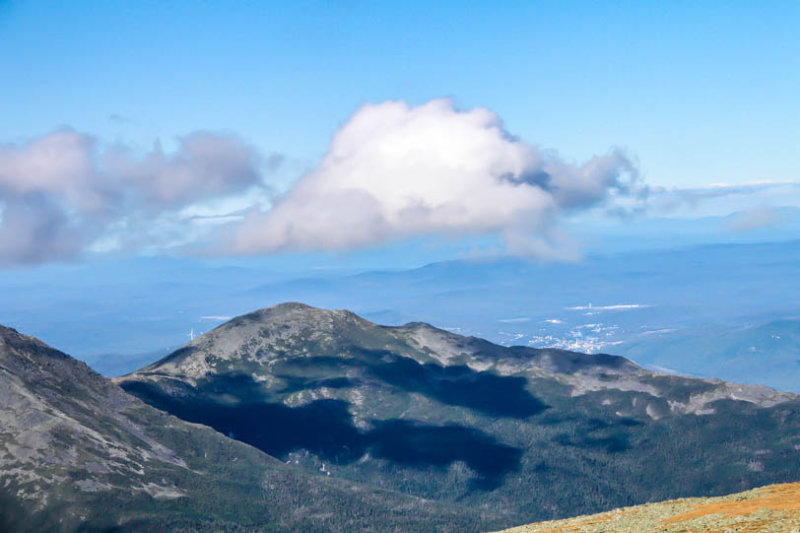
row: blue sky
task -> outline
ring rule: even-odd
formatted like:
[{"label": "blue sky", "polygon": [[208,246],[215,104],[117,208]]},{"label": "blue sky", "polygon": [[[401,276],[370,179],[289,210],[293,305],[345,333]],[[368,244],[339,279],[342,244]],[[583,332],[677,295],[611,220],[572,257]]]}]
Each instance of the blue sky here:
[{"label": "blue sky", "polygon": [[[542,256],[573,257],[568,238],[550,228],[562,217],[593,220],[600,211],[624,208],[609,205],[607,196],[631,187],[605,178],[604,189],[588,200],[554,200],[558,217],[547,215],[534,198],[520,208],[540,239],[520,244],[508,225],[520,225],[518,213],[494,213],[491,220],[458,225],[436,219],[412,231],[393,220],[373,235],[253,238],[255,232],[288,232],[289,217],[308,212],[326,196],[303,198],[282,217],[271,213],[275,196],[291,192],[299,179],[325,162],[336,133],[346,131],[363,105],[405,101],[407,118],[421,116],[431,100],[450,98],[449,119],[464,120],[476,108],[485,108],[535,157],[558,152],[554,165],[573,177],[590,158],[625,154],[615,169],[635,167],[638,183],[660,207],[643,216],[727,215],[736,210],[797,205],[800,167],[800,6],[795,2],[311,2],[6,2],[0,2],[0,146],[6,146],[6,167],[37,167],[42,162],[25,150],[64,127],[76,135],[56,139],[107,165],[108,153],[124,145],[125,157],[113,152],[114,167],[88,172],[118,177],[118,184],[89,184],[84,176],[66,188],[62,177],[48,174],[46,197],[19,182],[35,178],[16,177],[6,217],[32,235],[40,235],[73,224],[34,251],[6,236],[7,255],[24,264],[71,258],[90,250],[152,251],[186,245],[198,232],[196,219],[188,227],[186,216],[218,215],[258,205],[243,244],[232,253],[267,254],[286,249],[314,250],[333,241],[341,249],[380,247],[409,236],[468,237],[505,234],[503,246]],[[207,175],[193,177],[179,190],[163,190],[164,177],[203,172],[204,160],[181,167],[181,161],[226,142],[225,177],[211,184]],[[722,183],[755,188],[729,195],[708,187]],[[115,194],[149,172],[151,184]],[[767,192],[753,182],[790,182]],[[384,200],[382,217],[399,216],[407,206],[388,211]],[[353,186],[334,171],[336,190]],[[375,120],[387,120],[391,109],[378,107]],[[94,224],[112,229],[101,235],[87,229]],[[185,141],[197,131],[209,132],[210,137]],[[98,216],[98,205],[121,199]],[[120,241],[123,233],[136,234],[136,242]],[[337,221],[352,208],[329,213]],[[398,195],[397,188],[369,194]],[[136,213],[130,211],[131,195],[137,197]]]},{"label": "blue sky", "polygon": [[650,182],[669,185],[797,179],[800,147],[800,6],[795,2],[437,2],[113,2],[11,2],[0,7],[0,82],[2,86],[0,138],[5,142],[43,134],[64,124],[109,140],[121,138],[145,145],[198,129],[232,130],[265,151],[282,153],[309,165],[321,157],[333,133],[360,104],[402,98],[416,104],[447,95],[463,107],[486,106],[499,114],[513,133],[534,144],[557,149],[568,158],[582,159],[617,145],[636,155]]}]

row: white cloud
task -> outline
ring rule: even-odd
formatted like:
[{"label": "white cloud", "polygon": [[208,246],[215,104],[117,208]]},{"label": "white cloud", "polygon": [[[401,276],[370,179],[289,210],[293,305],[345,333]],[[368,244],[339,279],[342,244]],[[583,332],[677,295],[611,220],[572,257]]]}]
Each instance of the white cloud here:
[{"label": "white cloud", "polygon": [[103,165],[105,171],[116,178],[129,190],[139,195],[144,206],[153,211],[158,211],[168,207],[182,206],[195,202],[244,190],[258,181],[259,173],[255,163],[255,150],[243,144],[235,138],[219,136],[206,132],[196,132],[180,139],[178,152],[166,155],[158,143],[151,152],[141,157],[137,157],[121,146],[104,154]]},{"label": "white cloud", "polygon": [[531,319],[528,317],[516,317],[512,318],[498,319],[498,322],[505,323],[518,323],[529,322]]},{"label": "white cloud", "polygon": [[539,257],[569,259],[577,257],[578,244],[559,227],[559,214],[617,202],[622,197],[634,198],[646,189],[639,184],[636,170],[624,155],[615,151],[577,165],[563,160],[554,152],[541,150],[507,133],[498,115],[486,109],[457,110],[449,100],[435,100],[415,107],[398,100],[361,107],[333,137],[328,151],[318,166],[304,175],[282,196],[274,197],[261,175],[280,164],[280,157],[261,158],[254,148],[231,136],[197,131],[179,139],[175,151],[165,152],[159,144],[144,153],[122,145],[106,146],[89,135],[66,128],[23,143],[0,145],[0,265],[32,263],[77,257],[86,251],[147,250],[190,246],[208,251],[208,234],[223,225],[223,239],[209,244],[215,254],[258,254],[286,250],[342,250],[377,245],[415,235],[457,236],[498,233],[509,253]]},{"label": "white cloud", "polygon": [[67,128],[25,143],[0,145],[0,264],[34,263],[77,256],[97,242],[143,245],[160,239],[153,227],[158,220],[174,218],[179,209],[196,202],[238,193],[260,182],[260,161],[255,151],[233,137],[199,132],[180,138],[175,153],[165,154],[158,145],[152,151],[142,154],[121,146],[103,150],[91,136]]},{"label": "white cloud", "polygon": [[84,246],[90,235],[97,235],[90,225],[80,222],[75,222],[63,208],[45,195],[35,194],[26,197],[24,201],[5,200],[0,211],[0,266],[21,263],[38,263],[73,256]]},{"label": "white cloud", "polygon": [[730,200],[737,203],[725,203],[723,209],[730,213],[732,205],[752,205],[754,197],[763,200],[782,201],[792,203],[797,203],[797,195],[800,190],[800,181],[761,180],[737,184],[723,183],[714,183],[704,187],[684,188],[649,187],[649,210],[664,213],[670,213],[684,208],[695,209],[702,204],[706,211],[715,202]]},{"label": "white cloud", "polygon": [[620,304],[600,306],[594,306],[593,307],[591,303],[586,306],[579,306],[567,307],[566,310],[591,310],[595,311],[612,310],[627,310],[640,309],[652,307],[651,305],[641,304]]},{"label": "white cloud", "polygon": [[92,138],[70,130],[61,130],[34,140],[21,146],[9,145],[0,145],[0,192],[6,202],[11,203],[8,198],[23,198],[29,195],[46,194],[58,195],[58,199],[74,209],[92,211],[100,209],[105,202],[103,187],[95,168],[92,156],[95,149],[95,142]]},{"label": "white cloud", "polygon": [[337,250],[369,246],[412,235],[429,234],[460,235],[474,233],[501,232],[510,251],[535,256],[572,255],[570,239],[557,230],[556,217],[562,211],[584,208],[604,202],[610,195],[626,195],[637,187],[637,173],[629,161],[617,151],[579,165],[567,163],[551,152],[542,151],[508,134],[498,116],[487,109],[456,110],[450,100],[436,100],[413,108],[401,100],[363,106],[334,136],[328,152],[318,167],[305,175],[268,210],[251,209],[242,224],[226,237],[226,252],[253,254],[285,250]]}]

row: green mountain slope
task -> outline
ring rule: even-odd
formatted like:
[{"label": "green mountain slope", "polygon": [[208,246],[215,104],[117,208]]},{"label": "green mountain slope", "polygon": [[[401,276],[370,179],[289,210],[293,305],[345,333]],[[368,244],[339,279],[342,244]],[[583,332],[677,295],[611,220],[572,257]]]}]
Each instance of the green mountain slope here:
[{"label": "green mountain slope", "polygon": [[308,471],[483,511],[508,525],[595,512],[617,507],[684,496],[719,495],[766,484],[800,479],[800,403],[797,396],[762,387],[656,374],[619,357],[517,347],[505,348],[479,339],[462,337],[418,322],[399,327],[380,327],[345,311],[328,311],[297,304],[285,304],[233,319],[156,363],[119,380],[124,389],[151,404],[192,422],[200,422]]},{"label": "green mountain slope", "polygon": [[485,519],[474,512],[332,478],[291,467],[250,446],[228,438],[207,427],[188,423],[146,405],[80,362],[12,329],[0,327],[0,531],[235,531],[448,530],[457,531],[481,529],[500,522]]}]

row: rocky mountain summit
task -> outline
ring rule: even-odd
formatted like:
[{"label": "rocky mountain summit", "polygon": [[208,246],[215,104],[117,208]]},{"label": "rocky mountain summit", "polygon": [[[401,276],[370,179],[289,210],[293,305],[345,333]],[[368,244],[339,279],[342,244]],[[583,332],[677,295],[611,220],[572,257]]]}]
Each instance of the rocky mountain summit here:
[{"label": "rocky mountain summit", "polygon": [[76,360],[32,338],[0,326],[0,531],[126,531],[357,530],[482,529],[495,522],[463,509],[309,473],[287,465],[255,449],[201,425],[188,423],[148,406]]},{"label": "rocky mountain summit", "polygon": [[384,360],[399,356],[413,360],[419,364],[446,367],[464,367],[474,372],[490,371],[500,376],[523,374],[556,380],[573,388],[572,395],[577,396],[604,389],[647,393],[655,397],[665,396],[670,385],[680,382],[695,384],[704,389],[701,394],[692,395],[687,402],[672,401],[670,411],[682,413],[703,411],[711,402],[723,399],[739,400],[767,407],[797,398],[794,394],[755,385],[738,385],[712,379],[691,379],[668,376],[643,369],[623,357],[601,354],[590,355],[561,350],[518,347],[503,347],[475,337],[464,337],[417,321],[399,327],[379,326],[345,310],[328,311],[297,303],[286,303],[238,317],[199,337],[167,357],[119,380],[123,383],[141,379],[158,381],[171,376],[189,382],[215,375],[246,374],[267,386],[280,380],[271,369],[305,358],[312,362],[321,356],[332,356],[347,360],[356,360],[370,354]]},{"label": "rocky mountain summit", "polygon": [[128,392],[187,421],[204,424],[305,471],[479,510],[510,524],[575,515],[675,497],[717,495],[771,483],[800,479],[800,425],[798,396],[762,387],[660,374],[648,371],[621,357],[496,345],[477,338],[463,337],[419,322],[397,327],[378,326],[347,311],[328,311],[294,303],[256,311],[229,321],[158,362],[116,381]]}]

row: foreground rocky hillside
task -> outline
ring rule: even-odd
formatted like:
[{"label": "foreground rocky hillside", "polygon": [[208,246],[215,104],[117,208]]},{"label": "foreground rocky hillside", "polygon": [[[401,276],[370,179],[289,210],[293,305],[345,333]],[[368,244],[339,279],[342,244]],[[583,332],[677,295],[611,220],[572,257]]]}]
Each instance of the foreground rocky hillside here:
[{"label": "foreground rocky hillside", "polygon": [[480,511],[507,525],[571,516],[675,497],[720,495],[767,484],[800,480],[800,403],[797,396],[762,387],[656,374],[619,357],[495,345],[479,339],[463,337],[418,322],[399,327],[378,326],[346,311],[328,311],[297,304],[285,304],[235,318],[156,363],[118,380],[122,387],[148,403],[188,421],[205,424],[230,437],[249,444],[286,463],[327,478],[337,478]]},{"label": "foreground rocky hillside", "polygon": [[609,512],[563,520],[539,523],[508,529],[503,533],[606,533],[626,531],[634,532],[643,531],[658,533],[738,532],[742,533],[777,532],[789,532],[800,531],[800,483],[767,486],[741,493],[721,497],[683,499],[619,509]]},{"label": "foreground rocky hillside", "polygon": [[458,531],[483,529],[500,522],[488,520],[471,511],[310,473],[287,465],[250,446],[231,439],[205,426],[187,423],[143,403],[81,363],[33,338],[0,326],[0,531],[234,531],[449,530]]}]

